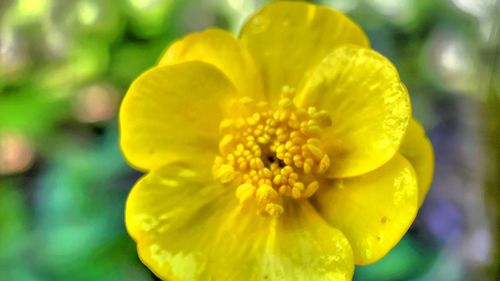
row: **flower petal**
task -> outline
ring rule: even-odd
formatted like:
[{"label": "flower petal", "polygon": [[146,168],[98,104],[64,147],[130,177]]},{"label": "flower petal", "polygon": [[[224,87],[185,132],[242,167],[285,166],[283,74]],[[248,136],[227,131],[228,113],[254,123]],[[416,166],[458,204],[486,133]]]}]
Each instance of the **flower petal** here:
[{"label": "flower petal", "polygon": [[328,177],[337,178],[356,176],[376,169],[392,158],[399,148],[405,133],[411,114],[411,108],[409,96],[405,87],[400,80],[397,70],[386,58],[372,50],[362,48],[354,46],[344,46],[336,50],[328,56],[318,65],[310,79],[298,94],[296,101],[299,106],[306,107],[313,105],[329,112],[332,123],[331,127],[324,131],[322,142],[330,155],[331,163]]},{"label": "flower petal", "polygon": [[306,200],[299,204],[295,201],[285,205],[285,213],[279,218],[263,217],[251,211],[241,212],[232,189],[215,183],[190,169],[181,167],[167,166],[153,171],[141,179],[132,190],[127,201],[126,210],[126,223],[128,231],[138,244],[138,250],[141,260],[156,274],[165,280],[190,280],[194,281],[215,280],[274,280],[278,281],[299,280],[304,281],[351,280],[354,266],[351,248],[342,233],[327,224]]},{"label": "flower petal", "polygon": [[378,169],[362,176],[346,179],[335,179],[330,182],[331,186],[320,189],[315,197],[319,211],[330,224],[343,232],[350,242],[353,249],[356,264],[362,265],[372,263],[380,259],[399,242],[412,223],[417,213],[418,190],[416,176],[411,164],[403,157],[398,154],[387,163]]},{"label": "flower petal", "polygon": [[218,68],[230,79],[241,94],[247,96],[263,100],[261,80],[255,64],[248,50],[230,33],[223,30],[213,28],[197,33],[192,33],[179,40],[168,48],[160,60],[159,65],[169,65],[189,61],[200,61],[212,64]]},{"label": "flower petal", "polygon": [[280,2],[266,6],[251,17],[242,29],[240,36],[243,43],[247,46],[254,58],[263,76],[263,82],[265,90],[272,102],[276,103],[283,86],[287,86],[297,89],[300,83],[313,67],[335,48],[344,44],[354,44],[369,47],[368,39],[360,27],[346,16],[340,12],[324,7],[302,2]]},{"label": "flower petal", "polygon": [[421,206],[429,190],[432,181],[434,169],[434,155],[433,148],[431,143],[425,134],[425,132],[421,125],[413,117],[409,124],[408,129],[399,151],[413,166],[417,175],[419,192],[419,206]]},{"label": "flower petal", "polygon": [[190,161],[207,166],[202,160],[213,161],[218,149],[218,130],[219,124],[225,114],[225,108],[235,95],[235,90],[224,74],[211,65],[200,62],[188,62],[176,65],[156,67],[146,72],[134,81],[127,93],[120,108],[120,144],[124,155],[131,164],[139,169],[148,170],[176,161]]}]

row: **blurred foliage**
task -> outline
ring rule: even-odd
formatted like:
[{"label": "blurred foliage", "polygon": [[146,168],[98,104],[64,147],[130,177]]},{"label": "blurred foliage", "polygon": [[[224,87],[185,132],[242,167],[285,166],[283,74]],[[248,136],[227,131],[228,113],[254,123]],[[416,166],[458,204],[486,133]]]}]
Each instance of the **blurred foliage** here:
[{"label": "blurred foliage", "polygon": [[[267,1],[231,0],[4,0],[0,2],[0,272],[1,280],[155,280],[154,276],[138,260],[134,244],[127,234],[122,220],[127,193],[140,174],[131,170],[125,163],[118,149],[116,112],[121,98],[133,79],[154,64],[164,49],[174,40],[189,32],[215,26],[237,32],[246,17]],[[500,64],[499,5],[491,0],[319,0],[315,2],[345,11],[366,30],[374,48],[388,57],[395,63],[412,96],[414,114],[426,126],[436,150],[436,180],[413,228],[388,256],[378,263],[356,269],[355,280],[498,280],[499,253],[496,249],[499,192],[500,128]]]}]

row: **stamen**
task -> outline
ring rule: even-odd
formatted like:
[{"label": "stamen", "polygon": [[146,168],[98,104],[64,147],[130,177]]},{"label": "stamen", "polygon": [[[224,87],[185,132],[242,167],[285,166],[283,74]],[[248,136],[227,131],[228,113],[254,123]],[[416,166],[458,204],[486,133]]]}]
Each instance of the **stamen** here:
[{"label": "stamen", "polygon": [[282,205],[284,197],[298,199],[311,197],[319,189],[319,182],[315,179],[326,172],[330,165],[329,156],[324,152],[320,139],[322,130],[326,127],[331,126],[331,121],[326,111],[319,111],[313,107],[305,109],[297,108],[293,102],[294,92],[290,87],[284,87],[279,101],[277,110],[272,111],[266,103],[258,103],[247,97],[241,98],[234,107],[239,108],[243,114],[237,117],[225,119],[220,123],[220,131],[224,134],[219,144],[220,156],[216,157],[213,167],[214,178],[224,184],[231,184],[236,186],[236,196],[242,206],[251,205],[256,206],[258,213],[263,215],[278,216],[285,212]]}]

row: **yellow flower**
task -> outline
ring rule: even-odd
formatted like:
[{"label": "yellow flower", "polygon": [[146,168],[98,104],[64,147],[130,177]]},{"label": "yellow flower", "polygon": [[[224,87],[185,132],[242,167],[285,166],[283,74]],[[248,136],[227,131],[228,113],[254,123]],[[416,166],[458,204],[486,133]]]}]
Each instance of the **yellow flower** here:
[{"label": "yellow flower", "polygon": [[370,49],[368,38],[358,26],[343,14],[327,8],[300,2],[278,2],[266,6],[250,18],[237,38],[225,31],[214,29],[188,35],[168,48],[157,65],[135,80],[124,99],[120,113],[121,149],[131,165],[147,173],[130,192],[126,207],[126,227],[137,244],[140,258],[156,275],[167,280],[284,280],[288,281],[351,280],[355,266],[372,263],[384,256],[401,238],[412,223],[429,187],[433,171],[433,149],[421,126],[412,118],[409,96],[394,67],[385,57]]}]

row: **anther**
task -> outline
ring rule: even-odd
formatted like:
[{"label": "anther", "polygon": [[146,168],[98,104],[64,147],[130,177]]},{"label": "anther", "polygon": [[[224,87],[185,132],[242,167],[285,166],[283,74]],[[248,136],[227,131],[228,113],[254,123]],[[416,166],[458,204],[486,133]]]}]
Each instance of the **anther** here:
[{"label": "anther", "polygon": [[225,164],[220,166],[216,173],[215,178],[220,180],[222,184],[228,183],[234,179],[235,175],[233,166]]}]

